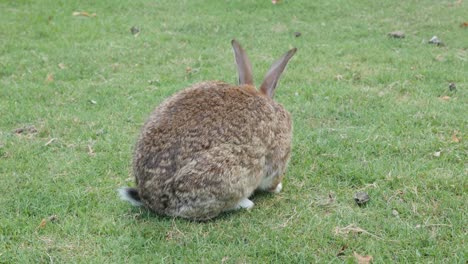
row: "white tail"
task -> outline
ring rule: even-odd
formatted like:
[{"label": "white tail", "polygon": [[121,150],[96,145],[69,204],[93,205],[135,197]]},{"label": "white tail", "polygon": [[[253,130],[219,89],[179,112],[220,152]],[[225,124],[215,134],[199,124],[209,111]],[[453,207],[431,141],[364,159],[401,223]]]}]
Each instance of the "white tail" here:
[{"label": "white tail", "polygon": [[143,204],[140,199],[138,194],[137,190],[133,188],[123,187],[124,188],[119,188],[118,191],[119,195],[122,200],[130,202],[133,206],[143,206]]}]

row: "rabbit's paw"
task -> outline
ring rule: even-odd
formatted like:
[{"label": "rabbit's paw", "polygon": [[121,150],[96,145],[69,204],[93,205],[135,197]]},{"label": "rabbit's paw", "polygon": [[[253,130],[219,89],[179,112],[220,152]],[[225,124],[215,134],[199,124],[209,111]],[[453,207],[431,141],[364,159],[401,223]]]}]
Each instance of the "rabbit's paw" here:
[{"label": "rabbit's paw", "polygon": [[277,193],[281,192],[282,188],[282,183],[280,182],[273,191],[273,193]]},{"label": "rabbit's paw", "polygon": [[251,209],[254,205],[254,203],[250,200],[246,198],[242,199],[236,206],[236,209],[242,209],[240,208],[247,209]]}]

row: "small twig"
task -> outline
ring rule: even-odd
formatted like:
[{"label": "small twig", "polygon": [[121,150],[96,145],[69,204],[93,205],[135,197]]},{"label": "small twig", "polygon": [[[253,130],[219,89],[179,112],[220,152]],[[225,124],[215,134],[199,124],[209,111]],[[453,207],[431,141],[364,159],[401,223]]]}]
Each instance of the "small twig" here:
[{"label": "small twig", "polygon": [[47,143],[46,142],[44,146],[47,146],[56,140],[56,138],[54,138],[50,139]]}]

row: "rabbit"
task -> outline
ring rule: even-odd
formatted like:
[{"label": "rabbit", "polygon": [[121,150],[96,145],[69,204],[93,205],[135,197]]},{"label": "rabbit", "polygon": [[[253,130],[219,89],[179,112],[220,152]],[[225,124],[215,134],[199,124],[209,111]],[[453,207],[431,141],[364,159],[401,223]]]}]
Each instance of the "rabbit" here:
[{"label": "rabbit", "polygon": [[203,221],[211,219],[226,211],[244,208],[249,210],[255,204],[248,198],[257,190],[279,193],[282,188],[282,180],[291,154],[292,126],[291,116],[283,106],[273,100],[278,81],[288,62],[296,52],[296,48],[291,49],[272,65],[258,90],[254,87],[251,64],[244,50],[236,40],[231,40],[238,71],[239,85],[233,85],[218,81],[209,81],[196,84],[179,92],[167,99],[156,108],[144,125],[136,144],[133,160],[133,170],[137,188],[121,188],[119,192],[122,199],[128,201],[137,206],[143,206],[160,215],[184,218],[197,221]]}]

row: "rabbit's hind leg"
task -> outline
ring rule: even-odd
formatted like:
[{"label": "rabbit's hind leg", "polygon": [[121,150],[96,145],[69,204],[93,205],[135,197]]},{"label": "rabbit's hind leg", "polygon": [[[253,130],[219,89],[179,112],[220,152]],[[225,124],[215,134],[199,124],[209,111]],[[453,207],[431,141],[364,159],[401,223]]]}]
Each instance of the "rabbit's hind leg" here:
[{"label": "rabbit's hind leg", "polygon": [[251,175],[258,175],[260,171],[260,167],[246,166],[248,159],[244,160],[230,145],[223,145],[198,153],[194,159],[178,170],[174,176],[173,189],[177,202],[173,209],[173,215],[194,219],[206,218],[212,218],[224,211],[243,208],[247,209],[252,208],[254,204],[248,198],[253,192],[260,182],[259,178]]},{"label": "rabbit's hind leg", "polygon": [[283,175],[279,176],[277,172],[273,174],[263,178],[258,188],[258,190],[270,192],[274,193],[278,193],[281,192],[282,188],[282,183]]}]

